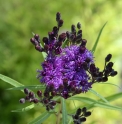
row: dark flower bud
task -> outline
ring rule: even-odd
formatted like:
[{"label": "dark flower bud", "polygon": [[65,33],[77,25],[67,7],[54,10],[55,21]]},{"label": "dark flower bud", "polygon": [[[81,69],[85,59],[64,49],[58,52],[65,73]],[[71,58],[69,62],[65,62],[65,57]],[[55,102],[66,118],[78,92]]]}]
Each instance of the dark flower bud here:
[{"label": "dark flower bud", "polygon": [[41,97],[42,97],[42,91],[38,90],[37,93],[38,96]]},{"label": "dark flower bud", "polygon": [[48,99],[44,99],[44,103],[47,104],[49,102]]},{"label": "dark flower bud", "polygon": [[34,98],[33,102],[36,103],[38,103],[40,101],[36,98]]},{"label": "dark flower bud", "polygon": [[106,67],[107,68],[112,68],[113,66],[113,62],[109,62]]},{"label": "dark flower bud", "polygon": [[70,37],[70,32],[68,30],[66,33],[67,39],[71,38]]},{"label": "dark flower bud", "polygon": [[71,91],[75,91],[76,89],[77,88],[73,85],[70,85],[70,89]]},{"label": "dark flower bud", "polygon": [[76,112],[76,115],[80,115],[82,110],[79,108],[78,108]]},{"label": "dark flower bud", "polygon": [[109,62],[112,57],[112,54],[108,54],[105,59],[106,62]]},{"label": "dark flower bud", "polygon": [[74,33],[76,32],[75,25],[72,25],[71,28],[71,32]]},{"label": "dark flower bud", "polygon": [[82,34],[82,30],[80,30],[76,33],[78,34]]},{"label": "dark flower bud", "polygon": [[31,38],[30,40],[35,46],[35,38]]},{"label": "dark flower bud", "polygon": [[83,53],[84,53],[86,49],[85,46],[81,46],[80,48],[80,52]]},{"label": "dark flower bud", "polygon": [[102,81],[102,77],[97,77],[96,80],[97,82],[101,82]]},{"label": "dark flower bud", "polygon": [[86,39],[82,39],[82,41],[81,46],[85,46],[87,42],[87,40]]},{"label": "dark flower bud", "polygon": [[83,68],[86,70],[88,70],[88,66],[87,62],[84,62],[83,64]]},{"label": "dark flower bud", "polygon": [[77,28],[80,29],[81,27],[81,23],[79,21],[77,24]]},{"label": "dark flower bud", "polygon": [[53,96],[57,95],[56,94],[56,91],[52,91],[51,94]]},{"label": "dark flower bud", "polygon": [[31,97],[27,96],[26,95],[25,100],[29,101],[27,100],[30,100],[30,98]]},{"label": "dark flower bud", "polygon": [[25,99],[23,98],[22,98],[18,101],[23,104],[24,102],[25,104]]},{"label": "dark flower bud", "polygon": [[79,119],[79,115],[75,115],[74,118],[75,119]]},{"label": "dark flower bud", "polygon": [[103,76],[103,72],[99,72],[98,74],[101,78]]},{"label": "dark flower bud", "polygon": [[90,67],[90,72],[95,72],[96,70],[95,64],[91,64]]},{"label": "dark flower bud", "polygon": [[85,114],[87,110],[87,108],[85,107],[83,107],[82,110],[83,113]]},{"label": "dark flower bud", "polygon": [[58,23],[58,27],[61,27],[63,24],[63,20],[59,20]]},{"label": "dark flower bud", "polygon": [[35,96],[33,92],[29,92],[29,96],[30,98],[34,98]]},{"label": "dark flower bud", "polygon": [[117,71],[112,71],[110,74],[110,76],[114,76],[117,75]]},{"label": "dark flower bud", "polygon": [[[79,34],[76,36],[76,41],[79,42],[79,43],[82,42],[82,34]],[[79,41],[81,41],[79,42]]]},{"label": "dark flower bud", "polygon": [[29,93],[29,91],[26,87],[24,90],[24,93],[28,95]]},{"label": "dark flower bud", "polygon": [[60,33],[58,40],[60,41],[58,42],[63,42],[66,38],[66,33],[62,33],[61,35]]},{"label": "dark flower bud", "polygon": [[54,32],[48,32],[48,35],[50,40],[54,40],[55,39],[55,35]]},{"label": "dark flower bud", "polygon": [[85,116],[84,118],[83,116],[81,119],[80,117],[80,122],[85,122],[86,120]]},{"label": "dark flower bud", "polygon": [[55,101],[51,101],[50,104],[54,106],[56,105],[56,102]]},{"label": "dark flower bud", "polygon": [[66,99],[69,97],[68,91],[67,93],[65,90],[62,94],[63,98]]},{"label": "dark flower bud", "polygon": [[30,40],[33,45],[38,45],[39,44],[35,38],[31,38]]},{"label": "dark flower bud", "polygon": [[82,89],[78,88],[76,88],[75,92],[76,94],[80,94],[82,91]]},{"label": "dark flower bud", "polygon": [[46,44],[48,44],[48,38],[47,37],[43,37],[42,41]]},{"label": "dark flower bud", "polygon": [[57,11],[56,17],[56,21],[59,21],[61,17],[61,14],[58,12]]},{"label": "dark flower bud", "polygon": [[102,82],[104,82],[108,81],[108,78],[107,77],[103,77],[102,80]]},{"label": "dark flower bud", "polygon": [[49,97],[49,92],[44,92],[44,96],[47,97]]},{"label": "dark flower bud", "polygon": [[85,62],[89,63],[91,60],[90,58],[86,58]]},{"label": "dark flower bud", "polygon": [[59,91],[62,91],[64,88],[64,86],[62,85],[59,86]]},{"label": "dark flower bud", "polygon": [[58,32],[58,29],[55,25],[55,27],[53,27],[53,31],[56,36]]},{"label": "dark flower bud", "polygon": [[35,48],[37,50],[40,52],[44,51],[43,50],[40,45],[36,45]]},{"label": "dark flower bud", "polygon": [[35,33],[34,37],[39,43],[39,36],[40,35],[36,34]]},{"label": "dark flower bud", "polygon": [[85,111],[84,116],[87,117],[91,115],[91,112],[89,111],[87,112],[86,113]]}]

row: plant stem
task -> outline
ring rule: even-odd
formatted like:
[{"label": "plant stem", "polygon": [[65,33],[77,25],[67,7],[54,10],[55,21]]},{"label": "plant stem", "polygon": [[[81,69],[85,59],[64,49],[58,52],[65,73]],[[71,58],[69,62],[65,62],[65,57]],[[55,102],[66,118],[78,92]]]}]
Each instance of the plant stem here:
[{"label": "plant stem", "polygon": [[61,118],[61,113],[62,105],[60,101],[59,108],[59,112],[57,113],[57,117],[56,124],[60,124]]}]

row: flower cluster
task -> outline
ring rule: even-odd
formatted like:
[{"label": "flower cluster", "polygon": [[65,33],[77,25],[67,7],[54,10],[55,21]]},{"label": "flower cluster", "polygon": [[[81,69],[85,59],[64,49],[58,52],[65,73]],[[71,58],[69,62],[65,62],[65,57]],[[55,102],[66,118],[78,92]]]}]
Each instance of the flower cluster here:
[{"label": "flower cluster", "polygon": [[80,109],[82,108],[77,109],[76,114],[72,115],[73,120],[74,124],[81,124],[81,123],[86,121],[86,117],[90,116],[91,114],[91,112],[86,110],[88,109],[85,107],[84,108]]},{"label": "flower cluster", "polygon": [[55,104],[56,106],[56,101],[52,100],[53,97],[55,93],[53,91],[51,96],[47,93],[49,92],[44,92],[44,93],[43,95],[42,91],[38,90],[36,95],[35,93],[34,95],[34,92],[30,91],[26,88],[25,87],[24,92],[26,95],[26,97],[25,98],[21,98],[20,101],[20,103],[26,103],[24,102],[29,101],[31,103],[36,103],[34,104],[41,103],[45,106],[47,111],[51,110],[49,109],[54,109]]},{"label": "flower cluster", "polygon": [[[110,54],[106,57],[105,62],[105,67],[103,71],[100,71],[98,67],[95,66],[93,53],[86,48],[86,46],[87,40],[82,38],[82,34],[81,25],[78,21],[77,26],[77,31],[75,25],[71,25],[71,32],[67,31],[63,33],[59,34],[58,35],[59,29],[63,24],[63,21],[59,12],[56,15],[57,26],[54,26],[52,31],[48,33],[48,37],[43,37],[41,43],[43,40],[43,48],[40,44],[40,40],[39,35],[35,34],[33,38],[29,40],[34,44],[36,49],[41,52],[46,52],[47,56],[42,64],[42,70],[38,70],[39,73],[38,78],[40,78],[40,81],[43,85],[44,83],[49,90],[51,86],[56,92],[58,96],[59,95],[65,98],[65,99],[71,96],[82,92],[86,92],[91,88],[93,83],[98,82],[104,82],[108,80],[108,76],[113,76],[117,74],[117,72],[112,69],[113,63],[108,61],[110,61],[112,55]],[[106,64],[107,62],[110,62],[107,65]]]},{"label": "flower cluster", "polygon": [[48,32],[48,37],[43,37],[42,40],[40,38],[38,34],[34,34],[34,37],[30,39],[30,40],[35,47],[35,49],[39,51],[40,52],[45,52],[47,56],[42,64],[42,70],[38,70],[38,74],[37,78],[39,78],[41,83],[45,85],[46,87],[44,91],[45,92],[39,91],[37,91],[37,95],[39,98],[33,97],[35,96],[32,92],[28,92],[28,94],[25,90],[26,97],[21,99],[20,102],[23,103],[27,100],[28,101],[36,103],[40,102],[46,106],[47,110],[53,109],[57,102],[52,100],[54,96],[60,96],[66,99],[72,96],[77,94],[86,92],[91,88],[94,83],[99,82],[105,82],[107,81],[109,76],[115,76],[118,72],[113,70],[113,62],[110,62],[112,55],[108,54],[105,59],[105,65],[103,70],[102,71],[95,65],[94,58],[92,51],[88,50],[86,47],[87,40],[83,38],[82,37],[82,32],[81,25],[78,21],[77,26],[73,25],[71,25],[71,31],[67,31],[63,33],[59,34],[59,30],[62,26],[64,21],[61,18],[61,14],[58,12],[56,15],[57,26],[54,26],[51,32]]}]

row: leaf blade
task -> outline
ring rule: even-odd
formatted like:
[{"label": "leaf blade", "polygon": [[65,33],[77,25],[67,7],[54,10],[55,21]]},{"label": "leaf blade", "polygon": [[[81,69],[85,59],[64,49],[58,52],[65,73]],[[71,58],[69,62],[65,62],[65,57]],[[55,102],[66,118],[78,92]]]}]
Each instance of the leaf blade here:
[{"label": "leaf blade", "polygon": [[39,116],[27,124],[40,124],[46,120],[51,114],[52,113],[47,112],[45,112]]},{"label": "leaf blade", "polygon": [[91,51],[94,53],[98,44],[100,37],[104,28],[107,23],[107,21],[102,27],[99,33],[97,38]]},{"label": "leaf blade", "polygon": [[68,99],[71,100],[76,100],[84,102],[90,104],[89,108],[88,106],[89,109],[94,107],[96,107],[94,106],[108,109],[115,110],[122,111],[122,108],[121,107],[113,106],[109,104],[98,101],[95,100],[90,98],[85,97],[81,97],[79,96],[77,97],[72,97]]},{"label": "leaf blade", "polygon": [[0,79],[16,87],[24,86],[24,85],[18,82],[11,78],[4,75],[0,74]]},{"label": "leaf blade", "polygon": [[97,96],[104,101],[104,102],[109,103],[104,97],[97,92],[92,89],[89,90],[89,91]]},{"label": "leaf blade", "polygon": [[30,105],[26,107],[19,109],[10,111],[13,112],[23,112],[28,111],[36,106],[33,104],[31,105]]},{"label": "leaf blade", "polygon": [[23,90],[24,88],[33,89],[45,89],[45,86],[39,85],[27,85],[29,86],[25,86],[17,87],[9,88],[6,90]]}]

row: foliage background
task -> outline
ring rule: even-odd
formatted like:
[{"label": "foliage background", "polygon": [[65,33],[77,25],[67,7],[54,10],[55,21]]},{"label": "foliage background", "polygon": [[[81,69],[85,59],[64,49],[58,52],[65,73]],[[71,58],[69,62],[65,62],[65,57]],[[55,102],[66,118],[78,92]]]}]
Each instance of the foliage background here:
[{"label": "foliage background", "polygon": [[[39,34],[41,37],[46,36],[48,31],[51,31],[53,26],[56,25],[55,16],[56,12],[60,12],[64,21],[64,24],[61,31],[70,30],[71,24],[76,24],[81,21],[83,33],[83,37],[87,39],[88,42],[87,47],[91,49],[97,36],[100,29],[106,21],[108,21],[107,25],[104,30],[100,39],[97,49],[95,53],[95,59],[97,64],[101,69],[104,65],[104,58],[108,53],[112,53],[114,59],[112,59],[115,63],[114,68],[120,73],[114,78],[110,78],[109,82],[122,86],[122,79],[121,75],[122,67],[121,63],[122,59],[122,44],[121,46],[122,38],[122,4],[122,0],[80,0],[61,0],[57,1],[53,0],[31,0],[27,1],[23,0],[0,0],[0,63],[0,73],[10,77],[16,80],[25,85],[38,84],[40,83],[36,78],[36,69],[41,69],[40,63],[42,62],[42,58],[41,54],[34,49],[33,45],[29,41],[32,36],[32,32]],[[19,91],[8,91],[5,89],[12,87],[0,80],[0,124],[24,124],[30,121],[45,110],[41,107],[37,107],[34,109],[24,113],[12,113],[11,110],[21,108],[27,105],[22,105],[18,103],[19,99],[24,95]],[[114,111],[105,109],[97,108],[93,108],[92,116],[88,118],[87,124],[122,124],[122,112]],[[106,96],[122,91],[122,89],[109,85],[101,84],[97,84],[93,86],[93,89],[100,93],[101,95]],[[55,123],[55,117],[51,116],[45,123],[51,124]],[[119,99],[111,104],[117,105],[122,107],[122,99]],[[96,99],[98,98],[90,93],[86,93],[81,96],[89,96]],[[68,107],[68,111],[75,107],[71,102]],[[84,104],[79,103],[75,102],[77,106],[84,106]]]}]

